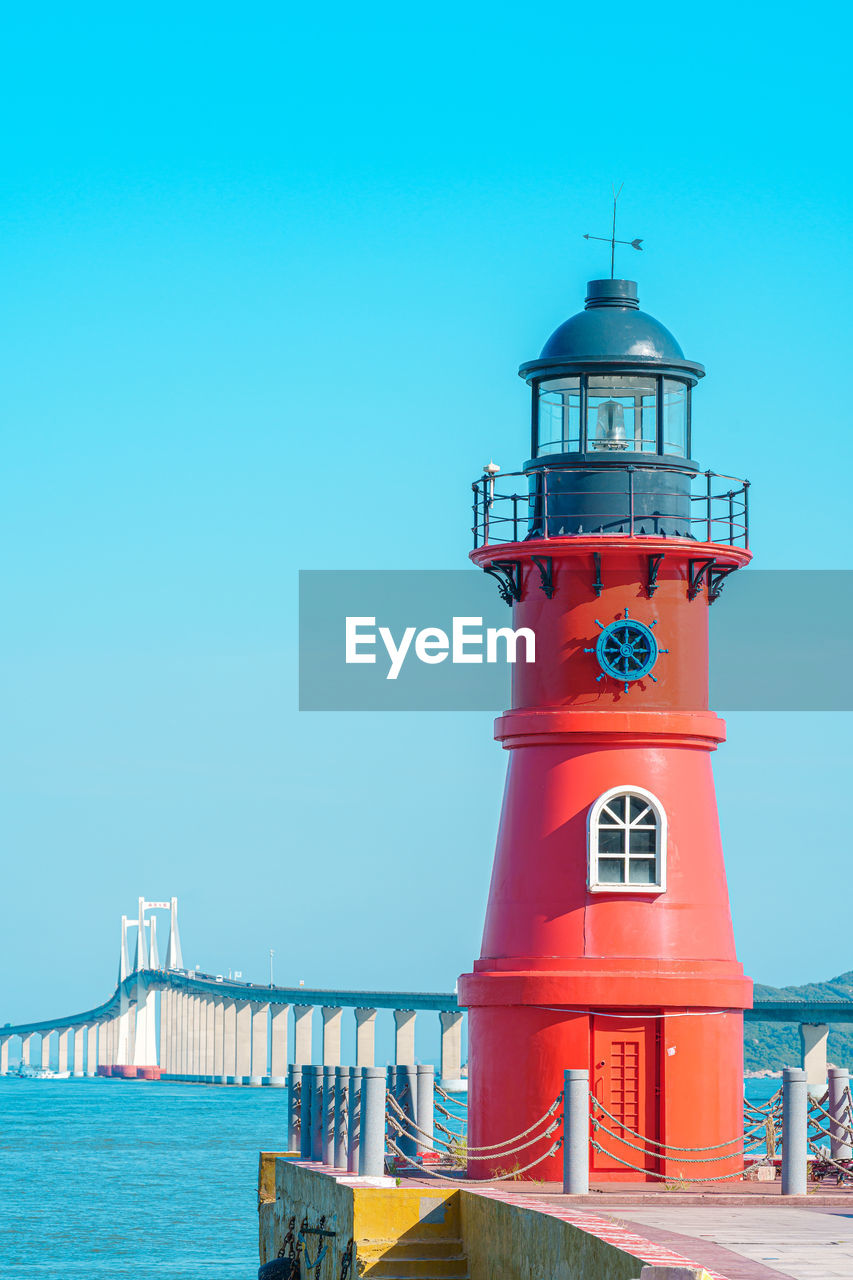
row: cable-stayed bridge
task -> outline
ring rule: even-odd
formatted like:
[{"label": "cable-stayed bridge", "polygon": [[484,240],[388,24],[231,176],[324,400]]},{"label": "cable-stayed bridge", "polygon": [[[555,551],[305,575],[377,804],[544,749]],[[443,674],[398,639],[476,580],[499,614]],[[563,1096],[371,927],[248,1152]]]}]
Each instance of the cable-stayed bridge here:
[{"label": "cable-stayed bridge", "polygon": [[[0,1026],[0,1075],[9,1073],[10,1051],[18,1041],[22,1064],[77,1077],[98,1075],[248,1085],[285,1085],[289,1065],[311,1065],[315,1009],[321,1011],[321,1063],[340,1066],[343,1011],[351,1009],[355,1020],[355,1066],[375,1066],[375,1024],[378,1010],[391,1010],[394,1023],[394,1062],[399,1065],[415,1064],[415,1028],[418,1015],[433,1012],[440,1018],[440,1075],[447,1082],[461,1077],[465,1010],[459,1007],[455,993],[333,990],[269,986],[184,968],[178,923],[178,900],[152,901],[139,898],[137,918],[122,917],[118,981],[110,998],[95,1008],[57,1018]],[[800,1024],[803,1063],[814,1085],[826,1080],[826,1046],[829,1023],[853,1024],[853,1001],[758,1001],[745,1014],[746,1021],[776,1021]],[[169,932],[162,964],[157,939],[157,911],[169,912]],[[129,934],[135,928],[136,936],[131,960]]]},{"label": "cable-stayed bridge", "polygon": [[[176,1079],[206,1083],[285,1085],[288,1064],[311,1064],[314,1010],[319,1008],[322,1017],[321,1052],[324,1065],[340,1065],[343,1010],[354,1011],[357,1066],[375,1065],[375,1021],[379,1010],[393,1011],[395,1062],[406,1065],[415,1063],[415,1024],[418,1013],[437,1012],[440,1024],[441,1074],[447,1081],[459,1078],[462,1068],[463,1013],[453,993],[318,990],[261,985],[184,968],[178,923],[177,899],[150,901],[140,898],[137,920],[123,916],[117,988],[108,1000],[95,1008],[61,1017],[0,1027],[0,1074],[8,1073],[12,1041],[19,1038],[21,1061],[29,1066],[77,1076],[110,1075],[127,1078]],[[156,930],[157,910],[169,911],[169,931],[164,961],[161,965]],[[128,931],[137,928],[132,961]]]}]

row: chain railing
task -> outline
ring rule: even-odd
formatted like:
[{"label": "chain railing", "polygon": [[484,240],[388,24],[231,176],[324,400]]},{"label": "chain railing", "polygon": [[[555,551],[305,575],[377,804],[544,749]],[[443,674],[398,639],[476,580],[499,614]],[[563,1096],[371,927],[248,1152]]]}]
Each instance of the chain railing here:
[{"label": "chain railing", "polygon": [[[709,471],[696,473],[685,467],[602,466],[588,465],[540,467],[534,471],[485,474],[472,484],[474,548],[542,538],[588,535],[611,532],[632,537],[660,534],[749,549],[749,481]],[[702,480],[702,492],[691,493],[692,480]],[[645,510],[651,495],[661,509]],[[683,533],[672,535],[672,525],[683,526]]]},{"label": "chain railing", "polygon": [[[761,1106],[744,1099],[743,1130],[729,1139],[700,1146],[669,1142],[630,1125],[590,1090],[587,1070],[566,1070],[563,1090],[534,1122],[513,1135],[492,1143],[468,1144],[463,1103],[435,1084],[433,1067],[352,1068],[312,1067],[291,1068],[289,1132],[297,1138],[302,1157],[333,1168],[375,1177],[387,1172],[470,1184],[518,1180],[563,1151],[563,1190],[570,1194],[587,1194],[591,1166],[600,1157],[642,1177],[681,1186],[735,1182],[753,1175],[754,1169],[782,1167],[782,1194],[804,1194],[808,1182],[834,1176],[838,1184],[853,1184],[853,1100],[847,1071],[831,1068],[829,1090],[820,1096],[810,1095],[803,1069],[785,1069],[782,1088]],[[467,1176],[471,1166],[492,1170],[483,1178]],[[457,1107],[452,1112],[439,1099]]]}]

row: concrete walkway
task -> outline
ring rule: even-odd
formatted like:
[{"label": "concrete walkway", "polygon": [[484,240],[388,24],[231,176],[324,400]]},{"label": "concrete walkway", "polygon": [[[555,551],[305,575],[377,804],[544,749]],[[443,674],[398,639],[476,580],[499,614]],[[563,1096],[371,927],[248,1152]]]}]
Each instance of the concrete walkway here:
[{"label": "concrete walkway", "polygon": [[635,1227],[650,1239],[683,1252],[732,1280],[769,1280],[776,1277],[792,1277],[796,1280],[853,1280],[853,1203],[847,1208],[773,1206],[668,1206],[634,1208],[614,1211],[611,1205],[604,1211],[607,1216]]}]

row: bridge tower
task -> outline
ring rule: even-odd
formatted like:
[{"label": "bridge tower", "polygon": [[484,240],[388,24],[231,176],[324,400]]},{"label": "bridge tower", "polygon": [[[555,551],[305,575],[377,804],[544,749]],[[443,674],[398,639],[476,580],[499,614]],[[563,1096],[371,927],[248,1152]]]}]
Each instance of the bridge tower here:
[{"label": "bridge tower", "polygon": [[[703,472],[692,458],[691,399],[704,368],[686,359],[671,332],[640,309],[635,282],[610,278],[589,283],[585,309],[557,328],[538,358],[520,367],[532,393],[532,453],[521,472],[506,477],[491,463],[475,486],[475,563],[497,578],[516,626],[535,632],[535,663],[513,667],[512,707],[496,721],[496,736],[510,756],[480,958],[459,981],[459,1003],[469,1008],[469,1146],[498,1144],[537,1121],[561,1089],[564,1068],[589,1068],[591,1090],[615,1120],[606,1123],[614,1134],[641,1133],[652,1143],[591,1132],[591,1177],[600,1180],[648,1180],[661,1176],[725,1174],[740,1163],[743,1009],[751,1006],[751,987],[735,954],[710,755],[725,738],[725,725],[708,707],[708,611],[727,575],[748,562],[748,485]],[[513,1157],[469,1162],[472,1177],[515,1162],[522,1166],[549,1148],[542,1142]],[[677,1148],[719,1144],[720,1158],[700,1166],[681,1162]],[[531,1178],[560,1178],[558,1154],[529,1172]]]}]

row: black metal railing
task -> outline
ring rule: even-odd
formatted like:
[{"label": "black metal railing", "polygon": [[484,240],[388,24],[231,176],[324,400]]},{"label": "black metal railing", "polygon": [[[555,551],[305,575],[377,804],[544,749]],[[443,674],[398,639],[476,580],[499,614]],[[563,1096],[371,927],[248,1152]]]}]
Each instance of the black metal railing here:
[{"label": "black metal railing", "polygon": [[[484,475],[472,483],[474,548],[532,539],[611,533],[636,537],[663,532],[674,523],[681,527],[676,535],[700,541],[749,549],[749,481],[709,471],[697,473],[679,467],[570,467],[566,465],[538,468],[534,471]],[[584,524],[577,528],[573,500],[582,506]],[[691,493],[691,482],[703,480],[703,492]],[[591,475],[603,477],[600,489],[589,483]],[[662,504],[659,511],[649,508],[649,497]],[[519,481],[526,481],[526,490],[518,493]],[[665,476],[678,477],[679,483],[664,481]],[[683,508],[677,516],[671,513],[677,508]]]}]

